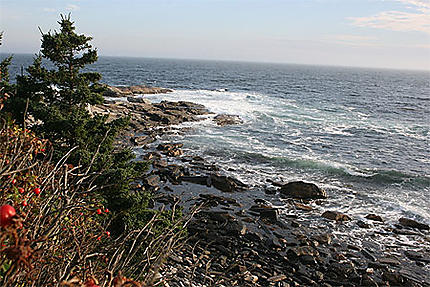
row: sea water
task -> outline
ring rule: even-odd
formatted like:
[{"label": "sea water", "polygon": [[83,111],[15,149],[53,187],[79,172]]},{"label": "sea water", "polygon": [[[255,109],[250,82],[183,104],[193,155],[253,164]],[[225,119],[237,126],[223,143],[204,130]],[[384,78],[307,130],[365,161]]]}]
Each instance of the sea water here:
[{"label": "sea water", "polygon": [[[103,76],[102,82],[112,85],[149,85],[174,89],[173,93],[144,96],[153,101],[190,101],[203,104],[213,113],[238,115],[244,120],[244,124],[219,127],[210,118],[197,123],[184,124],[193,127],[185,136],[177,135],[172,139],[184,142],[184,149],[193,154],[200,155],[221,166],[226,172],[261,190],[268,188],[268,179],[285,182],[296,180],[313,182],[327,190],[329,198],[323,205],[323,209],[334,209],[360,218],[369,213],[378,213],[388,221],[394,222],[403,215],[430,225],[430,72],[298,65],[133,58],[100,57],[99,61],[87,69],[100,72]],[[12,77],[21,72],[20,67],[30,65],[32,57],[28,55],[16,55],[11,68]]]}]

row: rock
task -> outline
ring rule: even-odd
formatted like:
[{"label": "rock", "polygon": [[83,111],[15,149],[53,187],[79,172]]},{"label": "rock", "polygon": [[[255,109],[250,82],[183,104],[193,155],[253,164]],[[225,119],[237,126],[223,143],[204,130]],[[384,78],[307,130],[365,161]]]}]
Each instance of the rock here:
[{"label": "rock", "polygon": [[159,159],[161,158],[161,155],[159,153],[155,152],[150,152],[142,156],[142,159],[146,160],[150,160]]},{"label": "rock", "polygon": [[330,234],[324,233],[325,234],[321,234],[312,236],[312,239],[315,240],[321,244],[331,244],[332,240],[332,238]]},{"label": "rock", "polygon": [[147,176],[144,180],[144,184],[153,188],[158,188],[160,184],[160,177],[157,175],[149,175],[151,176]]},{"label": "rock", "polygon": [[326,192],[314,184],[312,183],[308,183],[301,181],[296,181],[298,182],[294,182],[286,183],[288,184],[282,186],[280,190],[281,195],[298,199],[314,199],[327,198]]},{"label": "rock", "polygon": [[319,252],[315,249],[309,246],[302,246],[298,247],[290,248],[287,252],[287,256],[290,258],[296,258],[302,256],[307,255],[315,257],[319,256]]},{"label": "rock", "polygon": [[183,176],[180,178],[182,181],[189,182],[196,184],[211,186],[210,181],[208,176]]},{"label": "rock", "polygon": [[167,161],[164,159],[158,159],[160,160],[156,160],[152,163],[153,167],[160,168],[166,168],[168,165]]},{"label": "rock", "polygon": [[404,251],[405,255],[410,259],[416,261],[418,261],[426,263],[430,263],[430,256],[426,255],[428,256],[426,257],[424,252],[408,251]]},{"label": "rock", "polygon": [[118,97],[136,94],[151,94],[166,93],[173,92],[173,90],[162,88],[155,87],[151,87],[140,85],[136,85],[138,86],[120,86],[116,87],[112,86],[106,86],[107,90],[104,92],[104,96],[111,97]]},{"label": "rock", "polygon": [[296,202],[295,201],[294,205],[297,209],[305,211],[310,211],[314,209],[310,206],[306,205]]},{"label": "rock", "polygon": [[164,151],[168,151],[181,148],[183,147],[183,144],[181,143],[163,143],[165,144],[160,144],[157,146],[157,150]]},{"label": "rock", "polygon": [[276,208],[263,208],[259,210],[260,216],[262,218],[267,220],[272,223],[274,223],[278,221],[278,209]]},{"label": "rock", "polygon": [[382,264],[390,265],[397,266],[395,265],[400,265],[400,263],[397,259],[388,257],[384,257],[386,258],[382,258],[378,259],[378,262]]},{"label": "rock", "polygon": [[272,282],[277,282],[287,279],[287,276],[286,276],[282,274],[274,276],[268,278],[267,281]]},{"label": "rock", "polygon": [[384,222],[384,221],[381,216],[374,214],[369,214],[364,218],[375,221]]},{"label": "rock", "polygon": [[363,221],[359,220],[358,222],[357,220],[357,225],[361,228],[371,228],[369,227],[371,226]]},{"label": "rock", "polygon": [[404,218],[400,218],[399,221],[400,224],[407,227],[416,228],[422,230],[429,230],[429,225],[417,222],[417,221],[410,219]]},{"label": "rock", "polygon": [[151,136],[139,136],[132,138],[132,140],[131,140],[134,145],[139,146],[146,145],[155,141],[155,138]]},{"label": "rock", "polygon": [[128,98],[127,96],[127,101],[131,103],[140,103],[151,104],[151,102],[147,99],[140,97],[133,97],[129,96]]},{"label": "rock", "polygon": [[221,126],[230,125],[242,124],[243,122],[238,115],[234,115],[221,114],[214,117],[214,121],[215,121],[217,125]]},{"label": "rock", "polygon": [[255,283],[257,282],[259,278],[257,276],[253,275],[252,274],[248,272],[249,273],[244,276],[244,280],[248,282]]},{"label": "rock", "polygon": [[347,221],[352,219],[347,215],[337,211],[332,211],[328,210],[322,214],[322,217],[332,220],[341,221]]},{"label": "rock", "polygon": [[345,214],[335,211],[327,211],[322,214],[322,217],[332,220],[341,221],[349,221],[351,218]]},{"label": "rock", "polygon": [[234,178],[226,176],[223,176],[215,174],[211,174],[210,177],[210,182],[213,187],[224,192],[232,192],[242,190],[247,187],[245,184]]}]

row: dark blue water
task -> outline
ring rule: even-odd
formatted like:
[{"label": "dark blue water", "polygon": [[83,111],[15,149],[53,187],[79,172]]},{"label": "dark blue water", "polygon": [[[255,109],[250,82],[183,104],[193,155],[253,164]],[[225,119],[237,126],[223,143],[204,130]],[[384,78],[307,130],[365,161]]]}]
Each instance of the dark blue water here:
[{"label": "dark blue water", "polygon": [[[333,208],[361,216],[371,212],[380,212],[389,217],[409,216],[430,224],[430,72],[271,64],[101,57],[98,63],[88,69],[103,73],[103,82],[113,85],[131,85],[144,84],[175,89],[172,94],[149,96],[152,101],[169,100],[186,100],[201,103],[216,113],[239,114],[244,120],[244,125],[218,128],[210,119],[193,125],[194,129],[187,137],[177,136],[190,152],[204,155],[222,166],[235,168],[234,175],[251,184],[264,188],[267,178],[289,181],[298,179],[315,182],[328,190],[330,197],[324,208]],[[31,64],[31,56],[17,55],[11,69],[12,74],[19,73],[19,66]]]}]

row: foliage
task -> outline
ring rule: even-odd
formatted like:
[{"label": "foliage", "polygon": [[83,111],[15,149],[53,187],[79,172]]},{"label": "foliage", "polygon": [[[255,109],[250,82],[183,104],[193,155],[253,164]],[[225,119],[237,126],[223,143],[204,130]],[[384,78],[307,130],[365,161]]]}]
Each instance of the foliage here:
[{"label": "foliage", "polygon": [[[4,59],[0,62],[0,111],[3,107],[4,103],[6,100],[11,89],[11,86],[9,82],[9,74],[8,67],[11,62],[12,58],[11,56]],[[0,47],[2,43],[2,41],[3,33],[0,33]]]},{"label": "foliage", "polygon": [[[42,34],[42,50],[24,75],[17,77],[17,86],[9,85],[8,67],[12,58],[7,58],[1,63],[0,114],[0,205],[10,205],[16,209],[16,214],[11,223],[0,225],[0,286],[73,286],[88,287],[103,286],[154,286],[157,272],[172,248],[176,247],[184,234],[183,229],[191,217],[181,217],[181,211],[175,205],[171,211],[157,211],[147,208],[152,196],[149,192],[131,188],[136,179],[146,168],[146,163],[134,161],[132,150],[115,148],[117,137],[128,121],[125,117],[108,123],[106,116],[89,113],[87,106],[101,102],[102,85],[98,84],[101,75],[94,73],[82,73],[80,70],[97,59],[97,52],[87,43],[92,38],[77,34],[69,16],[60,19],[60,32]],[[50,70],[43,64],[43,60],[51,61],[56,68]],[[133,278],[138,278],[142,284],[126,278],[120,272]]]},{"label": "foliage", "polygon": [[[66,164],[69,152],[59,162],[51,162],[52,148],[49,142],[36,136],[33,132],[6,123],[0,129],[0,205],[7,204],[15,207],[17,216],[13,218],[12,224],[0,227],[0,286],[58,286],[59,281],[64,286],[94,287],[99,280],[101,286],[152,286],[159,269],[172,248],[177,248],[184,234],[182,231],[191,217],[177,217],[176,204],[170,212],[159,212],[133,208],[129,210],[131,224],[125,233],[118,235],[111,234],[112,221],[116,218],[103,204],[94,180],[97,174],[91,173],[87,167]],[[120,274],[121,269],[127,276],[140,279],[141,283],[127,279]]]},{"label": "foliage", "polygon": [[[48,139],[54,146],[53,158],[58,161],[68,150],[75,148],[68,158],[68,163],[85,167],[91,167],[91,171],[99,175],[96,180],[107,206],[114,211],[123,211],[137,204],[139,208],[145,209],[144,201],[130,195],[130,183],[147,169],[147,163],[143,162],[133,161],[134,155],[130,149],[115,149],[115,142],[120,132],[128,125],[128,118],[120,118],[109,122],[106,115],[92,114],[88,111],[88,106],[102,102],[103,86],[98,82],[102,76],[98,73],[80,71],[87,65],[94,63],[97,59],[97,51],[88,42],[93,38],[75,33],[75,27],[69,16],[61,16],[60,24],[60,31],[42,33],[42,41],[41,52],[34,60],[33,64],[26,69],[27,73],[17,77],[16,93],[11,97],[7,106],[8,111],[16,122],[22,126],[26,123],[25,110],[33,119],[31,129],[44,138]],[[44,64],[44,59],[54,67],[50,70]]]}]

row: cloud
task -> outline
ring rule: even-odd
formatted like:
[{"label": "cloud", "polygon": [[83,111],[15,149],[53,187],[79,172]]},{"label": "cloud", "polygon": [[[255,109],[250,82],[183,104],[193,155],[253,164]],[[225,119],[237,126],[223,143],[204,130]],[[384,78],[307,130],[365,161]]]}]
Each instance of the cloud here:
[{"label": "cloud", "polygon": [[354,46],[361,46],[374,47],[381,46],[381,44],[376,37],[368,36],[357,35],[343,34],[336,34],[334,35],[328,35],[323,38],[323,40],[328,42],[345,45]]},{"label": "cloud", "polygon": [[67,10],[72,11],[76,11],[80,9],[80,7],[74,4],[68,4],[66,7]]},{"label": "cloud", "polygon": [[57,10],[54,8],[43,8],[43,11],[46,12],[54,12]]},{"label": "cloud", "polygon": [[359,27],[367,27],[398,31],[418,31],[430,34],[430,0],[395,0],[410,6],[406,7],[415,11],[411,12],[397,11],[384,11],[372,16],[362,17],[351,17],[347,19],[352,20],[352,25]]}]

